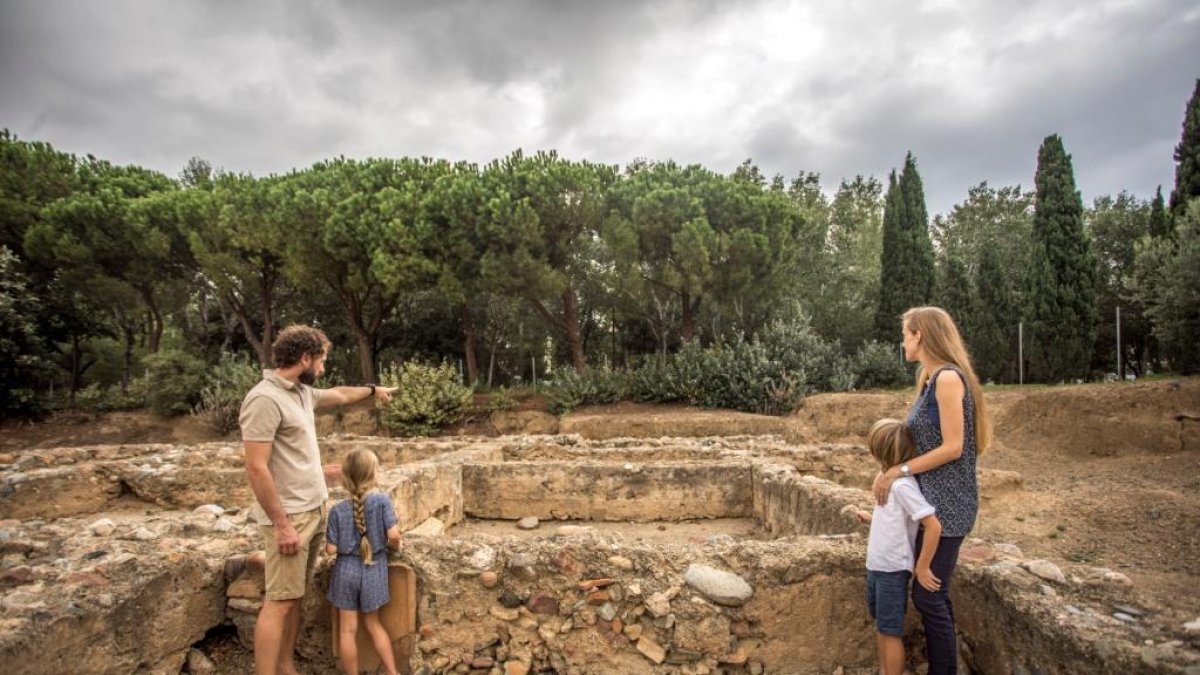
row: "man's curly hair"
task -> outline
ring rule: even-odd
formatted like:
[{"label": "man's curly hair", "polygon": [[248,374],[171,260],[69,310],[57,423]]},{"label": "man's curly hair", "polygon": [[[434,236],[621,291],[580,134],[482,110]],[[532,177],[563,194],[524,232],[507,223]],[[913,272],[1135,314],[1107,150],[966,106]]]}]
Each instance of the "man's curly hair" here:
[{"label": "man's curly hair", "polygon": [[304,355],[317,357],[328,352],[332,345],[323,331],[317,328],[303,325],[292,325],[282,329],[272,345],[272,354],[275,368],[286,368],[298,363]]}]

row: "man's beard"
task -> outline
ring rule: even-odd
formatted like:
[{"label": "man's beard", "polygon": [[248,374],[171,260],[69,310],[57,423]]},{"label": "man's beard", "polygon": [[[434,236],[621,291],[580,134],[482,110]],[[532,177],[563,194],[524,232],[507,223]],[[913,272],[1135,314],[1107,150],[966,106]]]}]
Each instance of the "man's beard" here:
[{"label": "man's beard", "polygon": [[310,368],[301,372],[298,379],[300,383],[309,386],[313,386],[317,379],[316,371]]}]

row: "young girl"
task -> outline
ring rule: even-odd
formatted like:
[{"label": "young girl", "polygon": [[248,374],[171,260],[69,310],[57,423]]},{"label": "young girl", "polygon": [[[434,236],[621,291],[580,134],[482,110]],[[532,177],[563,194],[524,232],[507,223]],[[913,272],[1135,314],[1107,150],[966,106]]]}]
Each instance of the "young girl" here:
[{"label": "young girl", "polygon": [[[874,424],[868,434],[868,448],[884,472],[898,465],[903,476],[892,483],[889,498],[884,506],[875,505],[874,514],[858,511],[859,520],[871,523],[867,552],[867,598],[870,615],[876,622],[876,640],[881,675],[903,675],[905,656],[902,638],[909,581],[915,566],[917,582],[929,591],[937,591],[941,581],[931,573],[930,564],[936,551],[942,528],[934,509],[923,496],[915,479],[908,475],[906,463],[916,455],[916,447],[907,425],[895,419],[882,419]],[[924,531],[919,560],[914,561],[914,548],[919,525]]]},{"label": "young girl", "polygon": [[384,493],[374,491],[378,460],[373,452],[361,448],[349,453],[341,465],[343,484],[352,497],[331,508],[328,516],[326,554],[337,555],[327,598],[339,611],[338,649],[344,671],[350,675],[359,674],[356,639],[359,616],[364,620],[367,631],[388,675],[397,675],[391,641],[380,621],[378,610],[389,601],[387,548],[399,549],[400,538],[394,506]]}]

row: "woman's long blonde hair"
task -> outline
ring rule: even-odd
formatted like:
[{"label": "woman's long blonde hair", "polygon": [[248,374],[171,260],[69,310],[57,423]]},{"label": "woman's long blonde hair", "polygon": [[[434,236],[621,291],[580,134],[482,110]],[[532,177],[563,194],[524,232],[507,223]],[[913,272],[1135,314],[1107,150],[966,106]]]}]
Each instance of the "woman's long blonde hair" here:
[{"label": "woman's long blonde hair", "polygon": [[[980,383],[973,369],[969,352],[952,317],[942,308],[929,306],[911,308],[902,315],[903,322],[909,331],[919,333],[921,337],[921,345],[932,359],[955,366],[964,374],[971,392],[975,408],[975,427],[976,454],[981,456],[986,452],[992,442],[992,425]],[[918,368],[916,383],[918,394],[931,376],[923,368]]]},{"label": "woman's long blonde hair", "polygon": [[365,565],[374,565],[372,546],[367,535],[364,504],[365,495],[375,486],[378,459],[374,453],[365,449],[355,449],[346,456],[341,465],[342,483],[351,496],[355,527],[360,536],[360,554]]}]

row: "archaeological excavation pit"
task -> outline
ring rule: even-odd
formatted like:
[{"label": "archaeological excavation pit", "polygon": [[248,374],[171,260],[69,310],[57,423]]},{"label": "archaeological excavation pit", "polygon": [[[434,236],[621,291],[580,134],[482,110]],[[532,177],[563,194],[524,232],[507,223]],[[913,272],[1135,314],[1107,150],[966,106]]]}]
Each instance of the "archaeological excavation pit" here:
[{"label": "archaeological excavation pit", "polygon": [[[846,511],[870,507],[866,488],[874,471],[861,448],[845,445],[795,446],[773,436],[586,441],[572,435],[424,440],[336,437],[321,443],[330,462],[354,447],[369,447],[382,458],[380,484],[396,505],[406,543],[392,561],[410,567],[416,575],[415,634],[403,641],[413,672],[698,673],[793,673],[870,672],[875,656],[872,625],[863,600],[864,530]],[[0,660],[17,673],[173,673],[198,671],[196,649],[214,631],[234,632],[249,647],[263,580],[253,552],[261,546],[257,528],[245,518],[250,498],[237,445],[207,444],[195,446],[106,446],[20,453],[1,466]],[[1149,661],[1137,635],[1063,615],[1071,584],[1052,594],[1016,553],[975,541],[964,555],[954,590],[966,665],[978,672],[1078,672],[1078,663],[1103,663],[1096,673],[1184,672],[1185,650]],[[307,598],[298,650],[312,672],[336,672],[331,648],[329,607],[323,596],[331,565],[322,562]],[[1107,570],[1080,570],[1087,593],[1103,593]],[[920,642],[917,621],[910,615],[911,644]]]}]

